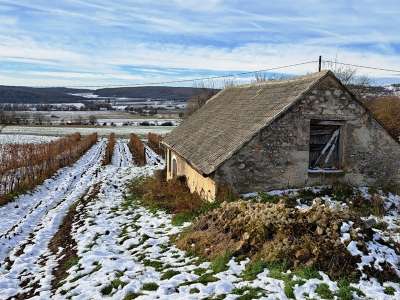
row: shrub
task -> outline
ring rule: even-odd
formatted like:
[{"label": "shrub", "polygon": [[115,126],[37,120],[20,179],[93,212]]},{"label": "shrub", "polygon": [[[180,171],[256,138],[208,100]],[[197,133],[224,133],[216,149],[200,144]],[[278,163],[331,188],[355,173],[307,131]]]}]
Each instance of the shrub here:
[{"label": "shrub", "polygon": [[116,141],[116,138],[114,133],[111,133],[108,138],[107,146],[106,148],[105,155],[102,161],[102,166],[107,165],[111,163],[112,157],[113,154]]},{"label": "shrub", "polygon": [[146,164],[145,147],[143,143],[139,137],[135,134],[131,134],[128,146],[133,155],[134,160],[137,165],[142,166]]},{"label": "shrub", "polygon": [[77,160],[92,146],[97,142],[97,134],[93,134],[83,137],[78,133],[76,133],[46,144],[12,144],[0,145],[0,205],[5,203],[11,199],[8,195],[11,193],[19,193],[32,188],[41,183],[46,179],[51,177],[57,170],[73,163]]},{"label": "shrub", "polygon": [[148,146],[157,154],[164,158],[165,157],[165,153],[163,149],[162,148],[161,143],[162,139],[161,135],[149,132],[148,135]]},{"label": "shrub", "polygon": [[200,210],[201,207],[206,204],[204,200],[201,199],[199,195],[195,193],[191,193],[185,184],[182,180],[176,179],[166,181],[159,172],[157,176],[151,177],[141,178],[133,181],[129,186],[129,190],[133,196],[141,201],[146,206],[152,208],[164,209],[170,213],[176,214],[185,213],[193,213]]}]

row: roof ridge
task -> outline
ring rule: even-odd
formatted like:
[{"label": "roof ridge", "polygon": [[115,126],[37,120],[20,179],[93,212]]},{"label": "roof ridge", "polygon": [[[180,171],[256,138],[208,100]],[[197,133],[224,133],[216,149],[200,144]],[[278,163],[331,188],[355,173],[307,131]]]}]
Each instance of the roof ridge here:
[{"label": "roof ridge", "polygon": [[226,88],[227,89],[244,88],[268,85],[283,84],[288,83],[305,80],[315,77],[315,79],[322,77],[331,72],[330,70],[323,70],[321,71],[299,76],[291,78],[279,80],[270,80],[259,82],[255,82],[238,85]]}]

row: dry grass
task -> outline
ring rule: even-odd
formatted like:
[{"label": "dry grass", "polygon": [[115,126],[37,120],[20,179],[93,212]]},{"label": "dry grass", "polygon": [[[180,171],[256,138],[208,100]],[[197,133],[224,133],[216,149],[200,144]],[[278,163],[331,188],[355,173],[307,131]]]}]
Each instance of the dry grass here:
[{"label": "dry grass", "polygon": [[129,148],[132,153],[135,163],[139,166],[144,166],[146,163],[145,151],[145,147],[141,139],[136,134],[132,134],[131,133],[130,138],[128,145]]},{"label": "dry grass", "polygon": [[145,206],[152,209],[162,209],[174,215],[172,220],[175,225],[179,225],[187,221],[191,221],[196,217],[220,206],[221,201],[215,201],[211,203],[202,199],[197,193],[191,193],[187,186],[185,178],[181,177],[172,180],[166,181],[166,170],[165,170],[156,172],[155,176],[143,178],[136,180],[131,183],[129,188],[133,198],[140,201]]},{"label": "dry grass", "polygon": [[400,139],[400,97],[390,96],[380,97],[373,100],[366,101],[366,104],[370,111],[372,112],[376,119],[380,121],[390,133],[393,136],[398,140]]},{"label": "dry grass", "polygon": [[146,206],[155,207],[163,209],[173,214],[194,212],[200,208],[205,203],[197,193],[190,193],[190,192],[182,178],[165,181],[163,172],[159,172],[153,177],[146,177],[133,182],[130,186],[130,192],[139,197]]}]

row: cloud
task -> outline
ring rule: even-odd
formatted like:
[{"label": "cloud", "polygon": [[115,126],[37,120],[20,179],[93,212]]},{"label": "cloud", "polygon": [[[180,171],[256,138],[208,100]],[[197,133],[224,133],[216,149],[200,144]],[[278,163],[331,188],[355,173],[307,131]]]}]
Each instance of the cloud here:
[{"label": "cloud", "polygon": [[[122,84],[169,80],[261,69],[317,59],[320,54],[325,58],[335,58],[350,63],[376,66],[391,69],[400,68],[399,5],[394,1],[359,3],[350,3],[346,1],[318,2],[312,0],[271,2],[263,1],[239,1],[205,0],[200,2],[192,0],[156,1],[149,2],[129,0],[111,1],[105,5],[103,0],[39,0],[35,1],[21,0],[17,1],[0,0],[0,63],[11,63],[5,68],[0,68],[1,82],[25,84],[41,83],[52,84]],[[288,73],[299,74],[314,71],[316,64],[287,69]],[[390,73],[374,71],[359,71],[375,76],[396,76]],[[52,70],[42,70],[44,66],[53,66]]]}]

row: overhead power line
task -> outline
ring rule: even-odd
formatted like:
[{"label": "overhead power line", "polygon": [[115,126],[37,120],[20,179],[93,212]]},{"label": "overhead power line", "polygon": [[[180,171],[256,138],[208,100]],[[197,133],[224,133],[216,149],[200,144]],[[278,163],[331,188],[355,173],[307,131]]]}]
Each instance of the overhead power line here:
[{"label": "overhead power line", "polygon": [[187,79],[168,81],[155,82],[131,84],[113,85],[68,85],[68,87],[73,88],[93,88],[102,87],[106,88],[117,87],[135,87],[155,85],[160,85],[171,84],[191,82],[211,80],[227,78],[240,76],[258,73],[262,72],[266,72],[298,66],[317,63],[319,61],[306,61],[306,62],[274,67],[266,69],[236,73],[218,76],[213,76]]},{"label": "overhead power line", "polygon": [[201,81],[214,80],[219,79],[230,78],[247,75],[284,69],[299,66],[311,64],[318,64],[318,69],[320,70],[322,61],[324,63],[332,63],[332,64],[348,66],[356,68],[361,68],[382,71],[400,74],[400,70],[383,68],[371,66],[360,65],[347,63],[336,61],[322,59],[320,55],[319,60],[313,60],[292,64],[250,71],[235,73],[228,74],[224,75],[216,76],[201,77],[188,79],[182,79],[167,81],[154,82],[140,83],[120,84],[98,85],[66,85],[70,88],[102,88],[125,87],[137,87],[161,85],[183,83]]},{"label": "overhead power line", "polygon": [[362,68],[376,70],[385,71],[387,72],[400,73],[400,70],[389,69],[376,67],[360,65],[345,63],[340,62],[336,61],[327,60],[323,60],[323,62],[326,62],[334,64],[349,66],[358,68]]}]

